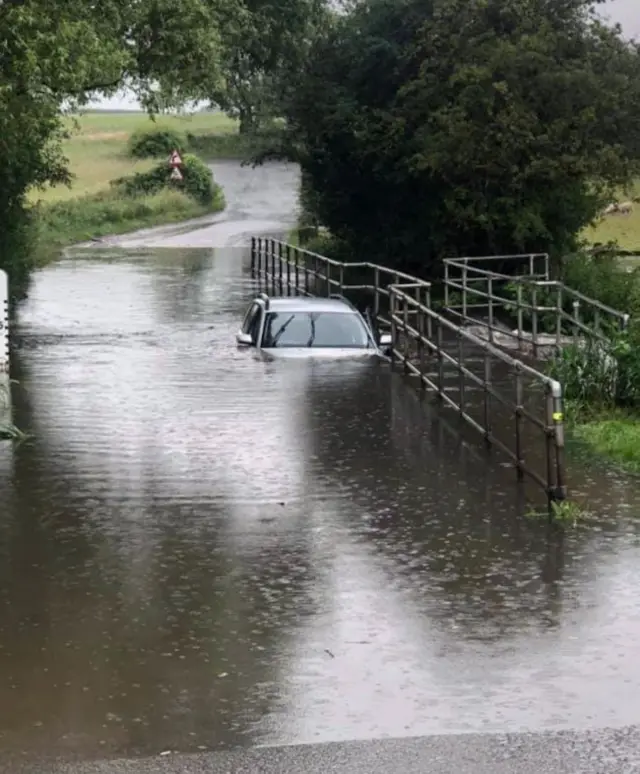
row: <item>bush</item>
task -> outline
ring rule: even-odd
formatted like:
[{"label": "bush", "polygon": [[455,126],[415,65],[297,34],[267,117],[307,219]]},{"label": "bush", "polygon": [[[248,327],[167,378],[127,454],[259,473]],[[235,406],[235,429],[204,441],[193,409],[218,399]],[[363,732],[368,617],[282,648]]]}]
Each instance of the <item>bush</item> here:
[{"label": "bush", "polygon": [[187,141],[184,134],[174,129],[155,127],[150,129],[141,129],[133,133],[129,139],[128,148],[129,155],[135,158],[157,158],[170,155],[173,150],[177,149],[181,154],[187,150]]},{"label": "bush", "polygon": [[206,164],[196,156],[191,154],[185,154],[183,158],[183,165],[181,169],[183,176],[183,181],[171,181],[171,168],[165,163],[159,163],[147,172],[135,174],[112,181],[112,185],[126,195],[132,197],[152,194],[170,186],[186,193],[198,203],[206,206],[211,204],[218,192],[218,188],[214,182],[212,172]]}]

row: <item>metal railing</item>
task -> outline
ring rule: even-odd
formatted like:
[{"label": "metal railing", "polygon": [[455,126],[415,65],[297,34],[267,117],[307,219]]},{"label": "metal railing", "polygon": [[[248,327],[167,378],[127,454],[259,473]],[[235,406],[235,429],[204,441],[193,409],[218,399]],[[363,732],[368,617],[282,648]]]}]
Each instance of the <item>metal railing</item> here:
[{"label": "metal railing", "polygon": [[422,389],[430,392],[480,434],[489,447],[497,447],[513,464],[519,479],[527,476],[543,488],[550,501],[566,498],[564,450],[563,397],[560,383],[513,357],[440,314],[431,307],[431,283],[389,268],[366,262],[343,263],[274,239],[253,237],[251,243],[251,267],[253,276],[267,281],[279,295],[329,295],[339,292],[372,312],[375,328],[388,327],[392,335],[392,364],[399,364],[405,373],[418,379]]},{"label": "metal railing", "polygon": [[[521,351],[530,345],[533,356],[537,358],[543,348],[553,347],[557,350],[568,343],[575,343],[581,338],[607,341],[613,332],[626,330],[630,317],[549,277],[549,257],[546,253],[528,255],[473,257],[444,259],[444,293],[447,312],[464,324],[473,324],[484,327],[489,341],[493,343],[501,341]],[[504,273],[485,268],[498,261],[501,268],[508,263],[511,271]],[[501,325],[505,316],[515,320],[516,330],[510,330]],[[482,310],[487,316],[483,319],[480,315]]]},{"label": "metal railing", "polygon": [[9,370],[9,294],[8,277],[5,271],[0,270],[0,373],[7,373]]}]

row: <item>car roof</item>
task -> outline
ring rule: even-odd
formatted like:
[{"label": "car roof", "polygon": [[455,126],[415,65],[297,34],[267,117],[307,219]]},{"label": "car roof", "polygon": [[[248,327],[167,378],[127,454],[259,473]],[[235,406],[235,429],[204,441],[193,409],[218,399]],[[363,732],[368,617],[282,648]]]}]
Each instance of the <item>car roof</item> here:
[{"label": "car roof", "polygon": [[317,312],[344,313],[358,314],[357,310],[352,307],[348,301],[337,298],[305,297],[269,297],[268,311],[281,312],[309,312],[313,311]]}]

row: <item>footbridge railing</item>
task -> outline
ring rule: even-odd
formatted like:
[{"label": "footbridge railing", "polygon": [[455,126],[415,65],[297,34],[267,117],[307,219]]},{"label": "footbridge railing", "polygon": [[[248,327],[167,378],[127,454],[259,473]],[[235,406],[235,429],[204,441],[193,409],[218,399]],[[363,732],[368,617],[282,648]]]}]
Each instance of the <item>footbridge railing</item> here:
[{"label": "footbridge railing", "polygon": [[[586,339],[605,341],[615,332],[624,330],[628,327],[629,316],[575,290],[559,281],[550,280],[549,254],[525,254],[518,255],[452,258],[444,260],[444,283],[445,307],[449,315],[464,325],[474,325],[481,337],[520,351],[529,351],[536,357],[551,347],[558,349],[570,342]],[[505,327],[505,317],[515,323],[515,328]]]},{"label": "footbridge railing", "polygon": [[252,238],[251,247],[251,272],[270,292],[282,295],[345,295],[367,314],[376,330],[390,330],[392,335],[392,363],[401,367],[404,373],[417,379],[422,390],[431,394],[473,428],[488,446],[498,448],[511,461],[519,479],[528,478],[541,486],[551,501],[566,498],[564,449],[563,398],[560,383],[512,356],[444,316],[431,306],[431,283],[389,268],[366,262],[344,263],[271,238]]}]

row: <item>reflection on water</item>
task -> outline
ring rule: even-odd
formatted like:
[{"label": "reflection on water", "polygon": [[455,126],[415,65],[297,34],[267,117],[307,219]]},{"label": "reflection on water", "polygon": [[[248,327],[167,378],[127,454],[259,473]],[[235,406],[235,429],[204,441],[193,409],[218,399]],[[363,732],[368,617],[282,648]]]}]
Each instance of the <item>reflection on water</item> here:
[{"label": "reflection on water", "polygon": [[234,346],[234,335],[252,292],[245,250],[231,249],[81,256],[39,273],[20,319],[16,364],[16,418],[35,438],[0,461],[0,748],[6,753],[102,756],[268,743],[443,732],[634,723],[640,672],[636,651],[639,616],[634,581],[640,556],[639,530],[630,515],[639,503],[636,484],[605,472],[573,473],[574,485],[588,497],[597,518],[564,538],[522,517],[525,505],[513,472],[460,433],[451,414],[422,404],[414,390],[382,364],[267,363]]}]

